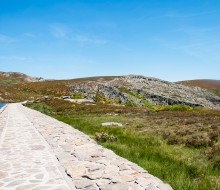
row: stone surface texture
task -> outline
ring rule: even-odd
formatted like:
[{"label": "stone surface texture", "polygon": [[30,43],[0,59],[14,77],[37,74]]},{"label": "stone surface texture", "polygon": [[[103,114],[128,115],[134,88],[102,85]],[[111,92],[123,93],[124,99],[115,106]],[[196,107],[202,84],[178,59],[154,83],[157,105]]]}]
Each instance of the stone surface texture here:
[{"label": "stone surface texture", "polygon": [[51,148],[48,145],[44,139],[40,134],[35,128],[28,118],[28,115],[24,114],[20,109],[22,105],[16,104],[9,104],[5,109],[0,115],[0,189],[3,190],[11,189],[20,190],[32,190],[43,189],[54,190],[58,189],[67,190],[73,189],[73,184],[68,184],[65,178],[69,178],[68,177],[65,172],[63,172],[58,168],[62,168],[53,153]]},{"label": "stone surface texture", "polygon": [[[22,189],[58,189],[62,190],[69,189],[96,190],[143,190],[147,189],[164,190],[171,190],[172,188],[137,165],[125,159],[118,156],[113,152],[100,146],[96,142],[86,135],[70,126],[38,112],[25,107],[20,104],[10,104],[0,115],[0,133],[1,137],[0,152],[1,155],[0,160],[0,189],[9,189],[12,187],[17,190]],[[58,162],[54,161],[55,156]]]}]

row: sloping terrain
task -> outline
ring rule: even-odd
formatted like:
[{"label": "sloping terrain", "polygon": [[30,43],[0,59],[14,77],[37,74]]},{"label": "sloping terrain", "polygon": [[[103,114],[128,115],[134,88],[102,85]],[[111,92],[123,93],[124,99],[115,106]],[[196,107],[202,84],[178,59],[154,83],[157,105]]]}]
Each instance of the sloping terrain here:
[{"label": "sloping terrain", "polygon": [[203,79],[205,80],[195,80],[181,81],[177,83],[181,84],[191,87],[198,87],[209,90],[209,91],[214,93],[219,96],[220,96],[220,80],[207,80]]},{"label": "sloping terrain", "polygon": [[46,96],[58,97],[65,96],[75,99],[92,99],[96,102],[100,102],[110,104],[117,104],[138,107],[150,107],[160,105],[182,105],[194,107],[205,107],[213,109],[220,109],[220,97],[217,96],[204,89],[197,87],[189,87],[179,84],[169,82],[154,78],[137,75],[127,75],[129,76],[113,77],[98,77],[67,80],[42,81],[40,82],[29,82],[17,84],[1,85],[0,94],[1,99],[7,101],[23,101],[29,99],[34,99]]},{"label": "sloping terrain", "polygon": [[70,84],[71,93],[75,94],[79,94],[84,97],[93,99],[96,98],[107,101],[112,101],[119,102],[124,104],[128,104],[134,105],[143,106],[147,104],[154,105],[175,105],[180,104],[194,107],[201,106],[211,108],[219,108],[220,102],[220,98],[214,95],[203,89],[196,87],[187,87],[182,85],[169,82],[154,78],[136,75],[128,75],[130,76],[117,77],[112,80],[108,81],[101,79],[97,81],[90,81],[74,83]]},{"label": "sloping terrain", "polygon": [[0,84],[16,84],[26,82],[35,82],[43,80],[43,78],[39,77],[32,77],[22,73],[16,72],[0,72]]}]

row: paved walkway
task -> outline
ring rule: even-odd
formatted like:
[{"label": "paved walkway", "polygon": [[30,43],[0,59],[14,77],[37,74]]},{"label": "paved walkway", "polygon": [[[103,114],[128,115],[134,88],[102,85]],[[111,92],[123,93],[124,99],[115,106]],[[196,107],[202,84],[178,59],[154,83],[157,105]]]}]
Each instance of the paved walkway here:
[{"label": "paved walkway", "polygon": [[33,190],[53,189],[61,190],[70,189],[97,190],[171,190],[172,188],[157,178],[151,175],[135,164],[114,154],[113,152],[102,147],[86,135],[75,129],[67,125],[52,118],[18,104],[10,104],[0,115],[0,170],[0,189],[14,189],[18,190],[29,189]]},{"label": "paved walkway", "polygon": [[46,189],[51,190],[66,190],[71,189],[66,180],[63,174],[67,175],[59,170],[60,165],[57,161],[55,156],[51,152],[50,148],[47,144],[43,138],[30,122],[27,118],[25,114],[21,112],[16,104],[12,104],[7,107],[0,116],[0,158],[0,190],[8,189],[25,190],[25,189],[40,190]]}]

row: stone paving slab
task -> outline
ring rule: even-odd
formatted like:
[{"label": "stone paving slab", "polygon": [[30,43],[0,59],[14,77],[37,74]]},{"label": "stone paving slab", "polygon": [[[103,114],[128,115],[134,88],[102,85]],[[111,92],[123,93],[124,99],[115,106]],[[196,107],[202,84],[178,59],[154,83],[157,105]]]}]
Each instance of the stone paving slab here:
[{"label": "stone paving slab", "polygon": [[45,190],[43,189],[52,190],[66,190],[75,189],[75,186],[66,179],[69,178],[66,173],[61,171],[61,166],[57,160],[51,149],[47,143],[30,121],[31,120],[27,119],[28,115],[25,114],[18,108],[22,106],[18,104],[9,104],[6,108],[0,115],[0,189],[3,190]]},{"label": "stone paving slab", "polygon": [[17,109],[22,113],[28,116],[28,119],[44,138],[50,146],[62,167],[64,168],[67,175],[71,177],[72,181],[75,185],[76,189],[87,190],[173,190],[169,185],[164,183],[159,179],[153,176],[137,165],[125,159],[118,156],[110,150],[104,148],[99,145],[93,140],[86,135],[70,126],[38,112],[25,107],[21,105],[16,105]]}]

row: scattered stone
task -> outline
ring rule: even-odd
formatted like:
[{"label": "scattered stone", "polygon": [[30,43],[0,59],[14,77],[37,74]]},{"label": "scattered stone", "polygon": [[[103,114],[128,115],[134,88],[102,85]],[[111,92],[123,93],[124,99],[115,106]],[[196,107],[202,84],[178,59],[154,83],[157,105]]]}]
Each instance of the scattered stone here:
[{"label": "scattered stone", "polygon": [[103,126],[117,126],[121,127],[124,126],[120,123],[114,122],[107,122],[100,124]]},{"label": "scattered stone", "polygon": [[65,99],[71,102],[73,102],[79,104],[86,103],[90,105],[91,104],[95,104],[95,101],[91,99]]}]

